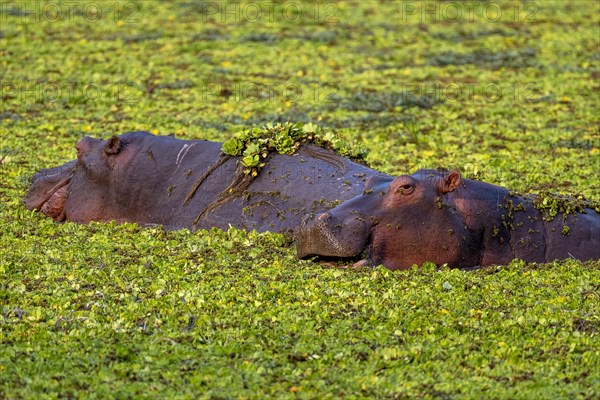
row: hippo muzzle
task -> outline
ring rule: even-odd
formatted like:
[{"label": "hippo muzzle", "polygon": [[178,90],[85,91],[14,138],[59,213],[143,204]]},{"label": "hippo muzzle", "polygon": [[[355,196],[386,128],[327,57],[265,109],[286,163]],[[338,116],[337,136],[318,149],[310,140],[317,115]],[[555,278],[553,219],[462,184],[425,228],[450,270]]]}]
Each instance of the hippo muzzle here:
[{"label": "hippo muzzle", "polygon": [[58,167],[43,170],[37,173],[33,178],[32,184],[24,199],[24,205],[29,210],[37,210],[57,221],[61,221],[65,219],[64,208],[67,198],[68,190],[75,168],[76,162],[75,160]]},{"label": "hippo muzzle", "polygon": [[367,244],[369,235],[369,225],[363,221],[356,219],[351,219],[347,221],[341,221],[337,218],[326,212],[318,216],[313,220],[304,223],[300,228],[297,235],[296,240],[297,256],[302,258],[314,255],[329,257],[353,257],[361,253],[365,248]]}]

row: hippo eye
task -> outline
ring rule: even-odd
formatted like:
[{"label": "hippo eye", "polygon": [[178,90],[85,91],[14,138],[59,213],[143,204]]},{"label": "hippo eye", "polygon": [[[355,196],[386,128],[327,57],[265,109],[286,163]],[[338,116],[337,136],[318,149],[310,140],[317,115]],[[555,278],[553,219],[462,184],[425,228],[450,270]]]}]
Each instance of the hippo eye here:
[{"label": "hippo eye", "polygon": [[407,195],[411,194],[414,190],[414,185],[413,185],[409,183],[406,183],[396,188],[395,193],[397,193],[403,195]]}]

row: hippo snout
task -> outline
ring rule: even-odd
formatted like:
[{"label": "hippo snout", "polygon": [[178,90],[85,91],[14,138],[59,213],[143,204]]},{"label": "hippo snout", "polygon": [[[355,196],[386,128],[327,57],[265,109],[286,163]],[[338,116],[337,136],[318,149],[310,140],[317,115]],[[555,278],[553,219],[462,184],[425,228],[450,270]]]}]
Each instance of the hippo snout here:
[{"label": "hippo snout", "polygon": [[310,221],[303,223],[298,232],[296,239],[297,256],[301,258],[310,256],[343,257],[352,257],[362,252],[367,243],[369,229],[367,225],[364,221],[357,219],[352,219],[345,221],[335,217],[332,214],[325,212]]},{"label": "hippo snout", "polygon": [[73,175],[76,161],[71,161],[61,166],[42,170],[33,177],[33,181],[23,201],[25,206],[28,210],[32,210],[36,209],[56,220],[62,218],[63,208],[67,198],[67,189]]}]

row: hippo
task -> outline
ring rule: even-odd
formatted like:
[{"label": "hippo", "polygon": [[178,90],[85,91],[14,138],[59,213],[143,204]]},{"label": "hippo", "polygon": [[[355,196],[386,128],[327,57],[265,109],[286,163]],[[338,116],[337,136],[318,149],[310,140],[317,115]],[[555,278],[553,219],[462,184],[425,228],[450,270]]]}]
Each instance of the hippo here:
[{"label": "hippo", "polygon": [[554,216],[539,206],[541,198],[519,196],[504,188],[480,181],[463,178],[458,171],[420,170],[410,175],[393,177],[372,176],[366,183],[363,193],[313,218],[307,218],[297,233],[296,244],[298,256],[302,258],[312,256],[346,258],[367,257],[354,265],[383,265],[392,270],[409,268],[427,262],[461,268],[506,264],[517,258],[529,262],[548,262],[572,257],[582,261],[600,259],[600,215],[584,201],[575,199],[570,203],[570,213],[559,212]]},{"label": "hippo", "polygon": [[102,221],[132,222],[142,225],[162,225],[168,229],[206,229],[214,227],[225,229],[231,226],[241,229],[290,233],[299,226],[306,215],[323,212],[342,202],[360,194],[367,179],[386,175],[344,158],[329,150],[303,143],[293,155],[271,154],[264,160],[265,164],[256,178],[242,172],[238,158],[224,155],[221,151],[221,143],[202,140],[180,140],[170,136],[156,136],[147,132],[129,132],[103,140],[85,137],[76,144],[77,159],[58,167],[42,170],[35,175],[23,202],[28,210],[38,210],[57,221],[71,221],[79,223]]}]

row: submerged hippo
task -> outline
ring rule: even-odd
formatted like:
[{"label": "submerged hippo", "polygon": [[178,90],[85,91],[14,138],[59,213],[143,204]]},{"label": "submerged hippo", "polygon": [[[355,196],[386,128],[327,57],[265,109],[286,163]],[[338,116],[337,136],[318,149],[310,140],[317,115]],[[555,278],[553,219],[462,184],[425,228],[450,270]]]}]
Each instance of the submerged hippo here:
[{"label": "submerged hippo", "polygon": [[230,226],[261,231],[287,232],[297,228],[307,214],[323,212],[361,193],[367,178],[386,175],[341,157],[334,152],[310,145],[302,145],[294,155],[272,154],[265,161],[265,165],[255,179],[243,173],[236,157],[223,156],[220,143],[200,140],[179,140],[169,136],[155,136],[146,132],[131,132],[105,140],[85,137],[76,144],[77,159],[59,167],[43,170],[36,174],[24,201],[27,209],[36,209],[58,221],[66,220],[82,223],[101,221],[133,222],[146,225],[160,224],[170,229],[187,228],[192,229],[216,227],[226,229]]},{"label": "submerged hippo", "polygon": [[429,261],[438,265],[447,264],[451,267],[466,267],[505,264],[516,258],[531,262],[548,262],[558,259],[574,258],[579,260],[600,259],[600,215],[593,209],[586,207],[581,201],[571,204],[572,213],[556,215],[552,220],[534,205],[535,198],[524,198],[512,194],[506,189],[483,182],[465,179],[456,171],[421,170],[411,175],[403,175],[396,178],[386,177],[372,177],[366,183],[364,193],[306,222],[297,235],[297,250],[300,257],[314,256],[354,257],[366,251],[372,264],[382,264],[391,269],[402,269]]}]

